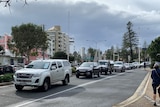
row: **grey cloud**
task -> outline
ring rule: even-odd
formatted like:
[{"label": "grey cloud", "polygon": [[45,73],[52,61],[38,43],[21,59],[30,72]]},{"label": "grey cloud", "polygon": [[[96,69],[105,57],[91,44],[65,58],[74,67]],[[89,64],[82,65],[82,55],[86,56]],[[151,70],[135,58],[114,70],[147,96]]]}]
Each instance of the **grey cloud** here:
[{"label": "grey cloud", "polygon": [[[45,2],[47,3],[38,2],[28,3],[30,4],[23,7],[23,5],[18,3],[11,7],[11,14],[7,16],[4,16],[0,17],[1,23],[0,30],[0,34],[6,33],[7,32],[11,33],[11,26],[19,25],[23,23],[32,23],[37,24],[39,25],[44,24],[46,29],[50,28],[55,25],[60,25],[63,33],[64,32],[65,32],[71,35],[70,36],[75,38],[75,41],[77,45],[77,49],[81,47],[82,46],[95,46],[93,42],[88,42],[87,44],[86,40],[92,40],[98,42],[99,42],[99,46],[103,49],[105,49],[114,45],[122,46],[121,45],[123,35],[126,31],[126,25],[128,21],[133,21],[133,23],[134,27],[138,27],[142,28],[137,30],[136,28],[135,28],[140,36],[141,36],[142,40],[150,41],[155,38],[149,36],[154,35],[158,35],[157,29],[151,29],[155,26],[159,25],[155,23],[149,23],[143,20],[140,21],[138,16],[121,10],[115,13],[110,12],[110,7],[106,5],[100,5],[95,2],[85,3],[86,2],[69,3],[68,3],[60,1],[58,2]],[[102,40],[107,40],[103,44]],[[141,3],[137,4],[141,6]],[[151,30],[147,30],[148,27]]]}]

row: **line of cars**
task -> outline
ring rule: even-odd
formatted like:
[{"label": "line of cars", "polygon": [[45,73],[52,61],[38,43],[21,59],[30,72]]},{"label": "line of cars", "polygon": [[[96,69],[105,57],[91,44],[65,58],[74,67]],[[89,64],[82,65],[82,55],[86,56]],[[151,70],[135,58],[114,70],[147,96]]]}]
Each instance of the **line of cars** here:
[{"label": "line of cars", "polygon": [[[22,90],[24,86],[38,87],[44,91],[47,91],[53,83],[60,81],[62,81],[62,84],[67,86],[70,81],[70,77],[72,76],[72,69],[71,65],[69,61],[64,59],[47,59],[45,60],[37,60],[33,61],[30,63],[24,68],[17,70],[16,71],[13,76],[15,88],[18,90]],[[100,60],[97,62],[83,62],[80,66],[76,68],[76,70],[75,74],[77,78],[80,78],[80,76],[84,76],[88,78],[100,77],[101,74],[106,74],[104,75],[111,74],[112,74],[113,71],[118,72],[125,72],[126,68],[124,63],[121,61],[115,61],[115,62],[108,60]]]},{"label": "line of cars", "polygon": [[125,72],[125,70],[128,70],[142,67],[143,66],[142,64],[144,63],[139,64],[138,62],[128,63],[124,63],[123,61],[119,61],[105,60],[98,60],[98,62],[83,62],[78,68],[77,66],[76,73],[76,77],[79,78],[81,76],[85,76],[91,78],[93,78],[95,74],[96,75],[98,76],[96,77],[100,77],[100,74],[106,74],[104,75],[112,74],[113,70],[115,72]]},{"label": "line of cars", "polygon": [[97,62],[83,62],[78,68],[77,66],[76,73],[76,77],[79,78],[81,76],[85,76],[91,78],[93,78],[96,74],[98,78],[99,77],[100,77],[101,74],[106,74],[104,75],[112,74],[113,71],[118,72],[125,72],[125,67],[123,62],[121,61],[115,61],[115,62],[108,60],[100,60]]}]

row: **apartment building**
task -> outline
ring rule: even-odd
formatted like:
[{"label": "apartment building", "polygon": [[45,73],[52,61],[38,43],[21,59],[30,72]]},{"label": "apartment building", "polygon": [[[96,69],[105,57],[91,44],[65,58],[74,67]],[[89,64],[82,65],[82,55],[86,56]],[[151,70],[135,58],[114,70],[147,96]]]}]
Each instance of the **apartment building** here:
[{"label": "apartment building", "polygon": [[54,53],[60,51],[62,51],[65,52],[68,56],[70,52],[70,44],[74,42],[74,39],[70,37],[65,32],[64,34],[61,30],[61,27],[59,26],[55,26],[51,28],[46,31],[49,36],[50,41],[49,42],[49,46],[47,50],[47,54],[51,57],[53,57]]}]

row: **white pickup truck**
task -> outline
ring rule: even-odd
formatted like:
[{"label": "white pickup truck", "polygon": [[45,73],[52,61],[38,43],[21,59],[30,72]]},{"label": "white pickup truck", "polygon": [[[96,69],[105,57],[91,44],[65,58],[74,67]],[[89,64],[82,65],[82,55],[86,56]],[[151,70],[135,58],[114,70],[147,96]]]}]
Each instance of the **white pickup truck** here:
[{"label": "white pickup truck", "polygon": [[63,85],[67,85],[70,81],[70,77],[72,74],[71,65],[68,60],[58,59],[49,59],[47,60],[37,60],[33,61],[24,68],[16,71],[13,77],[14,77],[14,81],[15,87],[17,90],[22,90],[24,86],[28,86],[39,87],[44,91],[47,91],[52,84],[59,81],[62,81]]}]

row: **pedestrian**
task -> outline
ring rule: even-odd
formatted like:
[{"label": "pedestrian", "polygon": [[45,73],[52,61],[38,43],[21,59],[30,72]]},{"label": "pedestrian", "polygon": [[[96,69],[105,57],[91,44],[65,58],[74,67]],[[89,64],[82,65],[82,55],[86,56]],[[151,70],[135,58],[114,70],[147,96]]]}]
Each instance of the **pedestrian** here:
[{"label": "pedestrian", "polygon": [[153,94],[154,106],[157,106],[156,99],[156,94],[158,89],[158,94],[160,99],[160,73],[159,64],[157,63],[155,63],[153,67],[154,67],[154,68],[151,73],[152,82]]},{"label": "pedestrian", "polygon": [[144,62],[144,70],[146,70],[146,62]]}]

